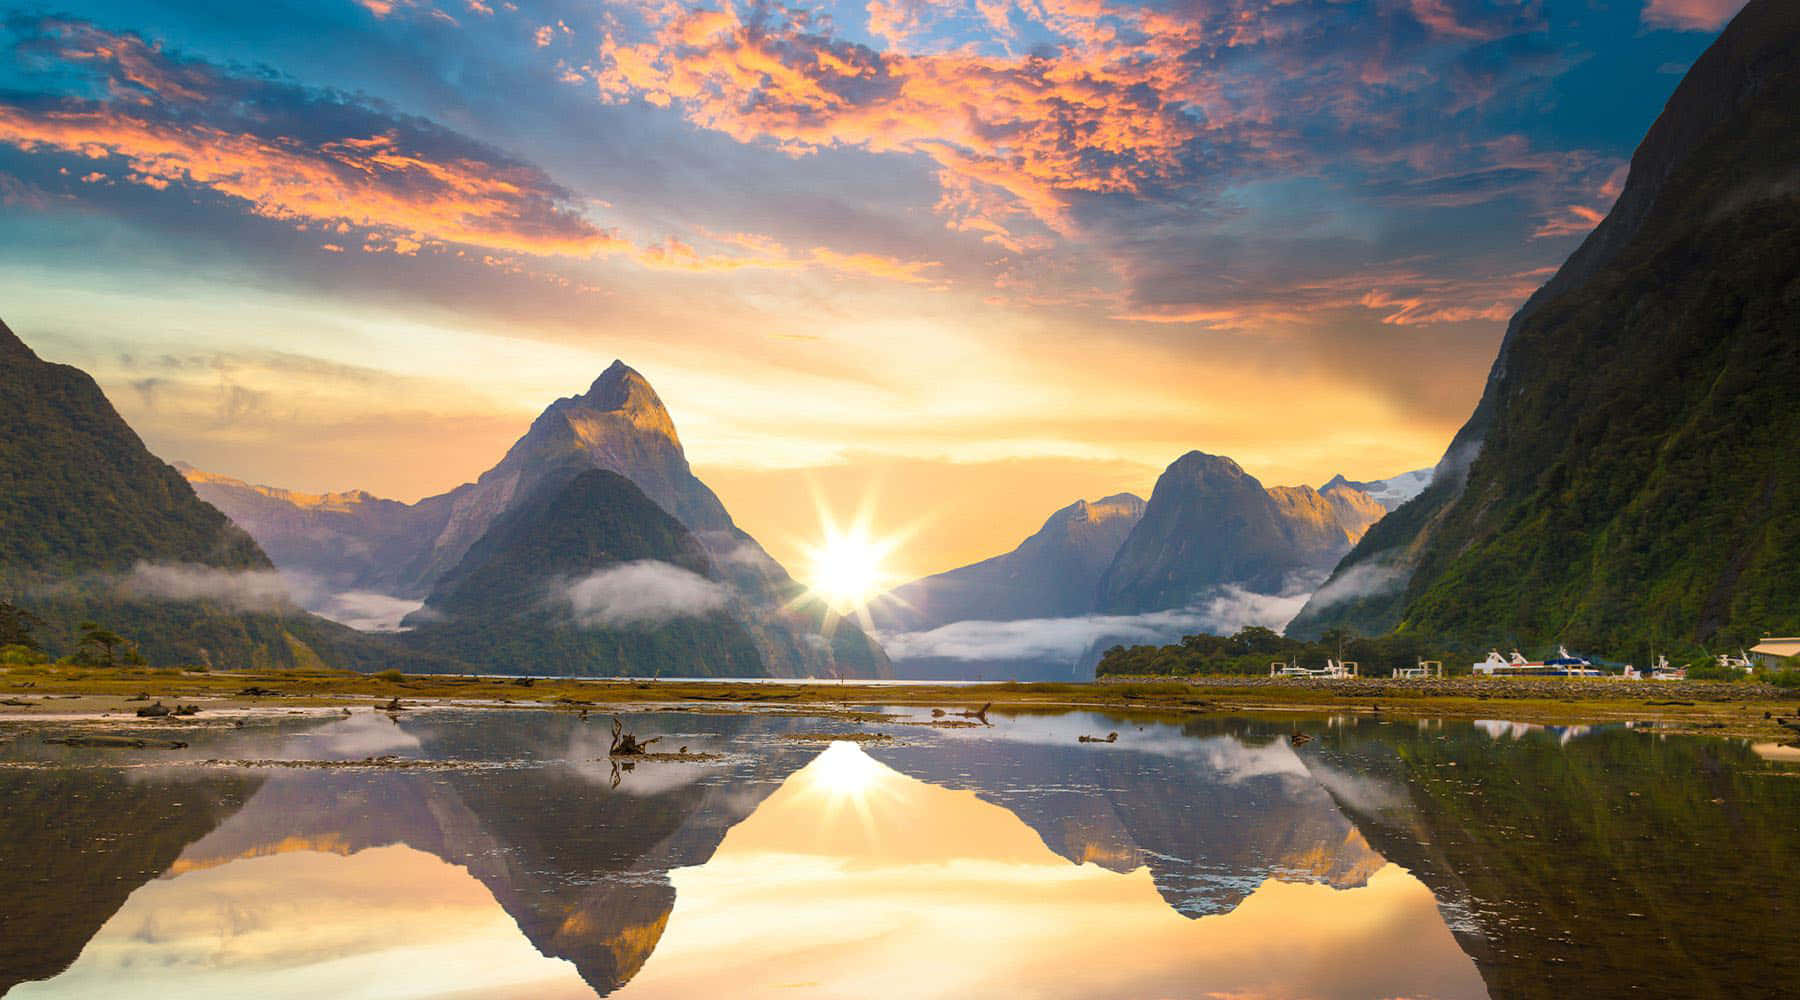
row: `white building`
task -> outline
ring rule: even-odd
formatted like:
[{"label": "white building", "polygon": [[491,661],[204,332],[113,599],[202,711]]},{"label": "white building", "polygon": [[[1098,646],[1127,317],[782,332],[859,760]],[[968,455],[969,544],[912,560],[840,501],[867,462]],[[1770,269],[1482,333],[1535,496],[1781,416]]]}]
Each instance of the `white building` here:
[{"label": "white building", "polygon": [[1767,637],[1748,651],[1751,658],[1763,669],[1779,669],[1785,667],[1787,658],[1800,654],[1800,637],[1789,637],[1783,638]]}]

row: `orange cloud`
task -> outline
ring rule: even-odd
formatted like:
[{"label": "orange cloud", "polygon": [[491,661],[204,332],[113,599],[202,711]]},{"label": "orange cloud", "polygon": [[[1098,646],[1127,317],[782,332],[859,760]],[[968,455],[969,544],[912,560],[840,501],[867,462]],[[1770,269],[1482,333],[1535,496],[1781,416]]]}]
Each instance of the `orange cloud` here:
[{"label": "orange cloud", "polygon": [[195,122],[170,122],[143,117],[133,108],[87,104],[36,111],[0,105],[0,141],[31,151],[55,150],[100,159],[115,155],[125,160],[138,183],[191,183],[246,201],[257,215],[299,223],[344,223],[401,234],[415,243],[429,241],[467,244],[501,251],[586,256],[619,248],[625,243],[558,204],[558,196],[533,168],[461,158],[434,160],[404,146],[394,133],[344,138],[311,146],[282,136],[270,138]]},{"label": "orange cloud", "polygon": [[[651,4],[637,11],[651,30],[649,40],[630,44],[609,33],[600,48],[599,87],[608,99],[640,98],[657,106],[678,106],[690,120],[745,142],[768,141],[795,154],[838,145],[927,155],[952,175],[1001,192],[1043,224],[1067,232],[1070,193],[1127,193],[1180,172],[1183,148],[1204,133],[1196,111],[1209,92],[1175,56],[1196,44],[1197,28],[1152,12],[1123,12],[1076,0],[1045,5],[1044,17],[1076,41],[1057,55],[990,57],[960,52],[919,55],[877,51],[810,32],[801,23],[746,22],[730,3],[712,11]],[[869,7],[877,35],[902,36],[917,24],[918,6],[878,2]],[[1147,37],[1131,45],[1116,44],[1114,29],[1097,23],[1101,16],[1129,21]]]}]

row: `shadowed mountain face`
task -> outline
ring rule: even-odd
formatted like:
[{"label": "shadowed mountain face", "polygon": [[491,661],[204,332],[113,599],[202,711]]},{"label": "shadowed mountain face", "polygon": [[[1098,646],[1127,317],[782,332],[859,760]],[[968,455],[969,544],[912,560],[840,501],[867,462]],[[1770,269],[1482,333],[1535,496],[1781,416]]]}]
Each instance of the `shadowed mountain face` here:
[{"label": "shadowed mountain face", "polygon": [[[732,609],[754,643],[765,672],[777,676],[888,676],[886,654],[853,623],[828,619],[824,605],[805,599],[800,585],[748,535],[736,527],[717,496],[691,472],[671,417],[646,379],[621,362],[615,362],[583,394],[554,401],[494,467],[473,483],[409,506],[361,493],[303,496],[188,470],[195,488],[287,560],[278,565],[311,573],[340,587],[415,598],[437,593],[440,582],[504,516],[528,505],[546,488],[557,489],[584,471],[601,470],[622,476],[692,534],[718,576],[739,592]],[[579,664],[502,664],[497,669],[584,673]],[[666,674],[675,666],[661,663],[653,668]]]},{"label": "shadowed mountain face", "polygon": [[925,630],[954,621],[975,619],[997,621],[1082,615],[1092,612],[1099,578],[1143,513],[1144,501],[1130,494],[1118,494],[1095,502],[1079,501],[1052,514],[1043,526],[1011,552],[964,567],[921,579],[895,589],[869,610],[878,628],[898,630]]},{"label": "shadowed mountain face", "polygon": [[1752,0],[1693,66],[1633,156],[1628,182],[1611,213],[1510,324],[1481,402],[1440,463],[1431,487],[1371,530],[1290,628],[1303,637],[1343,624],[1370,635],[1403,626],[1427,635],[1485,644],[1501,634],[1616,647],[1645,642],[1739,640],[1800,629],[1800,472],[1790,455],[1800,429],[1793,387],[1800,382],[1800,343],[1793,321],[1800,294],[1800,48],[1800,7],[1784,0]]},{"label": "shadowed mountain face", "polygon": [[621,475],[590,468],[564,483],[540,482],[536,493],[501,516],[450,571],[442,575],[423,609],[410,617],[400,641],[499,672],[538,672],[551,664],[560,673],[606,676],[765,676],[764,665],[752,638],[729,603],[735,599],[694,535]]},{"label": "shadowed mountain face", "polygon": [[341,626],[309,615],[270,592],[274,567],[251,537],[198,497],[177,471],[151,455],[87,374],[73,367],[45,363],[0,323],[0,411],[7,416],[0,445],[0,593],[47,621],[38,638],[52,654],[73,653],[78,623],[94,620],[134,641],[151,663],[260,667],[315,665],[322,659],[336,666],[373,668],[408,658]]},{"label": "shadowed mountain face", "polygon": [[1171,465],[1159,479],[1142,517],[1125,540],[1098,584],[1098,610],[1128,614],[1186,606],[1221,585],[1236,585],[1261,593],[1276,593],[1292,588],[1298,578],[1326,572],[1382,513],[1382,508],[1360,492],[1339,484],[1326,496],[1305,486],[1266,488],[1230,459],[1192,451]]}]

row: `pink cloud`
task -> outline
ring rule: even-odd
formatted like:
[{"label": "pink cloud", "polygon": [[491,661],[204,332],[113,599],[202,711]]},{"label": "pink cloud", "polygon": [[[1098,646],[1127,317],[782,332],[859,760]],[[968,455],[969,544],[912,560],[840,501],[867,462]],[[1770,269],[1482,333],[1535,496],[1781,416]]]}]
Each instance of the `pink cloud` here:
[{"label": "pink cloud", "polygon": [[1721,28],[1745,5],[1746,0],[1650,0],[1641,15],[1645,24],[1689,30],[1712,31]]}]

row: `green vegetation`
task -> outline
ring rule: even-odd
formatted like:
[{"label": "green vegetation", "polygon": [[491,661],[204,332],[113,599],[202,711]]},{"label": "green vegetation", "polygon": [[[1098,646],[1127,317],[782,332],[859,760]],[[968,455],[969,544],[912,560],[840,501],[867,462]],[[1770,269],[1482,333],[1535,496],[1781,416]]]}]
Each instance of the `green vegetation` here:
[{"label": "green vegetation", "polygon": [[1763,634],[1800,632],[1800,465],[1792,457],[1800,432],[1800,341],[1793,318],[1800,313],[1800,206],[1790,176],[1800,154],[1800,24],[1791,4],[1752,7],[1698,63],[1640,149],[1626,197],[1594,238],[1514,324],[1484,400],[1469,424],[1481,446],[1463,484],[1444,481],[1375,527],[1338,569],[1341,581],[1398,584],[1308,611],[1292,628],[1301,635],[1335,624],[1477,646],[1560,640],[1577,649],[1611,649],[1643,664],[1651,643],[1734,648]]},{"label": "green vegetation", "polygon": [[606,470],[590,469],[562,482],[548,483],[498,521],[442,579],[403,642],[498,673],[566,672],[598,676],[764,676],[762,656],[748,630],[724,608],[675,615],[662,620],[634,622],[581,621],[569,598],[568,586],[600,570],[651,559],[701,577],[713,576],[713,565],[691,533],[626,478]]},{"label": "green vegetation", "polygon": [[1402,635],[1371,639],[1357,637],[1346,630],[1332,629],[1315,642],[1287,638],[1265,627],[1251,626],[1228,638],[1204,633],[1186,636],[1178,645],[1114,647],[1106,651],[1096,669],[1098,676],[1118,675],[1135,676],[1267,675],[1274,660],[1316,668],[1324,666],[1327,658],[1355,661],[1364,676],[1387,676],[1397,667],[1413,667],[1421,660],[1438,660],[1452,673],[1453,660],[1466,673],[1465,657],[1454,656],[1415,637]]}]

